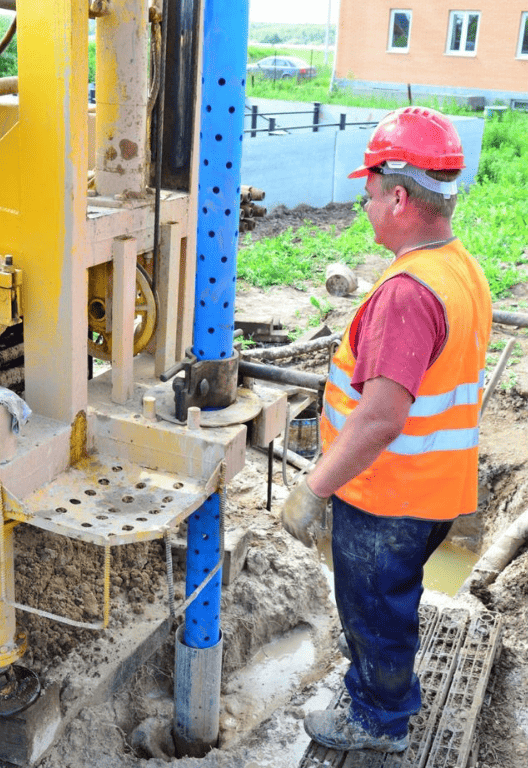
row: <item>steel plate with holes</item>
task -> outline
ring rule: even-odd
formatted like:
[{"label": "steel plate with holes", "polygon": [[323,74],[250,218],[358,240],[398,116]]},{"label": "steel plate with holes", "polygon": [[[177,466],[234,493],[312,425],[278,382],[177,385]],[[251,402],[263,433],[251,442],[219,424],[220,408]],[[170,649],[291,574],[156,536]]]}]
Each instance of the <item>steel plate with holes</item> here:
[{"label": "steel plate with holes", "polygon": [[53,532],[100,545],[116,545],[159,538],[167,530],[176,526],[200,506],[209,495],[217,489],[219,466],[208,481],[200,483],[194,479],[145,469],[132,463],[120,460],[103,460],[100,456],[96,459],[90,458],[63,473],[51,483],[24,499],[19,510],[8,510],[10,517]]}]

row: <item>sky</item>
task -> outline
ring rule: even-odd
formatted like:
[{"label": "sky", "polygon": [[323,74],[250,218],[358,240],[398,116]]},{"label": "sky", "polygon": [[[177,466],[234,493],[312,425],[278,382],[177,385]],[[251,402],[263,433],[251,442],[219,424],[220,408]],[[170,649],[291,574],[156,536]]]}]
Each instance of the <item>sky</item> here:
[{"label": "sky", "polygon": [[338,0],[250,0],[250,21],[255,22],[300,23],[313,23],[326,24],[328,12],[328,2],[330,2],[331,12],[331,24],[337,23]]}]

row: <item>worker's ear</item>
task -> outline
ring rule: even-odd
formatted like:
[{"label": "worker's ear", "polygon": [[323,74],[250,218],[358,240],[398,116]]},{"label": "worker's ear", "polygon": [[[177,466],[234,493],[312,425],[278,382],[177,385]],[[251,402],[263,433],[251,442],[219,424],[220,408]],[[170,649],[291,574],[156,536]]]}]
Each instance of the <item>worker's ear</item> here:
[{"label": "worker's ear", "polygon": [[405,212],[409,201],[409,195],[406,189],[402,185],[397,185],[392,189],[393,195],[393,215],[397,216]]}]

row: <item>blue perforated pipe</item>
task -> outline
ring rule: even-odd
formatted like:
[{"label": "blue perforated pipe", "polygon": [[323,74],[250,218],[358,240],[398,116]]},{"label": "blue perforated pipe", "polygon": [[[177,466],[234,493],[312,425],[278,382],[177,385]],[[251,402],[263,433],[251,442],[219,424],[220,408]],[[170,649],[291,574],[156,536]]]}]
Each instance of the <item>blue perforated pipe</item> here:
[{"label": "blue perforated pipe", "polygon": [[[194,352],[198,359],[217,360],[231,357],[233,353],[234,310],[240,198],[240,170],[244,121],[248,23],[248,0],[206,0],[204,11],[204,29],[197,242],[197,265],[195,291]],[[188,537],[186,589],[188,596],[218,561],[220,545],[219,496],[214,493],[188,521]],[[208,648],[218,642],[220,633],[221,570],[186,611],[184,643],[192,648]]]}]

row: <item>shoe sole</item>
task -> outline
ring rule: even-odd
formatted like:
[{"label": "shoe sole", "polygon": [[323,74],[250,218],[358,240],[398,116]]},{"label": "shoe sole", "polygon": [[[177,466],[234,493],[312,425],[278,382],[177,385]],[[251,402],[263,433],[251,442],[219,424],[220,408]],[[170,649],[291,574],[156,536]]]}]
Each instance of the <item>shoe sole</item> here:
[{"label": "shoe sole", "polygon": [[376,751],[382,753],[400,753],[406,750],[408,746],[408,742],[400,747],[387,748],[383,745],[376,746],[369,744],[358,745],[357,742],[349,746],[337,746],[329,740],[327,741],[322,738],[315,738],[307,731],[306,731],[312,740],[323,746],[336,751],[355,751],[369,749],[367,750]]}]

